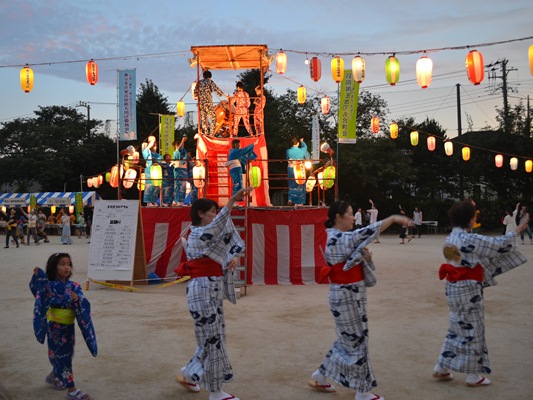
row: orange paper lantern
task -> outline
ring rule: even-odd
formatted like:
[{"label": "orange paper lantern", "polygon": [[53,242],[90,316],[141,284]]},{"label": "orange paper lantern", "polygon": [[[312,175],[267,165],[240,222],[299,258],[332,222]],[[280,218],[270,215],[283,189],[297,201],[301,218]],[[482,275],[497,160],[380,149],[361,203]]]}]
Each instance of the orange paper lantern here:
[{"label": "orange paper lantern", "polygon": [[533,161],[531,160],[526,160],[525,163],[525,170],[527,173],[531,173],[533,170]]},{"label": "orange paper lantern", "polygon": [[398,124],[394,122],[390,124],[390,137],[393,139],[397,139],[398,137]]},{"label": "orange paper lantern", "polygon": [[462,148],[462,157],[464,161],[468,161],[470,158],[470,148],[466,146]]},{"label": "orange paper lantern", "polygon": [[94,85],[97,83],[98,79],[98,66],[96,62],[92,59],[86,64],[86,75],[87,81],[91,84],[89,85]]},{"label": "orange paper lantern", "polygon": [[377,133],[379,131],[380,123],[379,117],[375,116],[371,118],[371,129],[373,133]]},{"label": "orange paper lantern", "polygon": [[483,81],[484,77],[484,62],[482,54],[475,50],[471,50],[466,57],[466,67],[468,79],[475,85],[479,85]]},{"label": "orange paper lantern", "polygon": [[278,74],[282,74],[285,73],[287,65],[287,55],[281,50],[277,53],[275,63],[276,61],[276,70]]}]

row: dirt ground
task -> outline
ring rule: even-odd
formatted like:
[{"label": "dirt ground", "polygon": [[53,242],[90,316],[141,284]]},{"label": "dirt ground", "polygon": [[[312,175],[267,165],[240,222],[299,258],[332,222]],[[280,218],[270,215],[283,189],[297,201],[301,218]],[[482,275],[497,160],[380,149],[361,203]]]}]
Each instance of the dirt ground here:
[{"label": "dirt ground", "polygon": [[[377,269],[378,285],[369,290],[370,358],[379,384],[374,391],[389,400],[418,399],[446,400],[453,399],[533,399],[532,361],[533,357],[533,245],[520,246],[530,262],[499,278],[497,286],[486,290],[486,331],[493,372],[490,387],[468,388],[464,383],[464,376],[458,373],[452,382],[436,382],[430,377],[448,325],[443,283],[438,281],[437,272],[441,262],[442,235],[427,235],[401,246],[397,236],[382,235],[380,244],[371,244]],[[78,329],[74,369],[77,386],[97,399],[155,399],[206,400],[209,392],[192,393],[185,391],[175,380],[175,375],[193,354],[195,343],[191,318],[187,310],[184,283],[166,288],[145,287],[139,292],[130,293],[92,284],[86,294],[91,303],[100,354],[94,359],[85,346]],[[251,286],[235,305],[225,302],[229,354],[235,373],[235,380],[224,389],[244,400],[353,399],[354,391],[342,388],[332,394],[315,392],[306,385],[310,375],[319,365],[334,340],[334,327],[327,303],[328,285],[307,286]],[[49,255],[61,251],[69,251],[74,261],[74,279],[82,284],[86,280],[89,246],[86,239],[75,239],[72,246],[61,246],[58,237],[52,237],[51,243],[0,250],[2,280],[0,284],[0,382],[8,394],[0,399],[62,399],[65,393],[56,391],[46,385],[43,378],[51,371],[46,346],[37,343],[32,330],[33,299],[28,285],[34,265],[43,267]]]}]

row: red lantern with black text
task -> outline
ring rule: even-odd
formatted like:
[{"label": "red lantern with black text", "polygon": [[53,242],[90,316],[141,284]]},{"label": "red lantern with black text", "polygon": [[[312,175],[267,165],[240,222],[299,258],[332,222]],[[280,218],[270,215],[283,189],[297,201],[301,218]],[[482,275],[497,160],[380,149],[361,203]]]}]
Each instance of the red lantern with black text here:
[{"label": "red lantern with black text", "polygon": [[398,137],[398,124],[394,122],[390,124],[390,137],[393,139],[397,139]]},{"label": "red lantern with black text", "polygon": [[375,116],[371,119],[371,129],[373,133],[377,133],[379,131],[380,123],[379,117]]},{"label": "red lantern with black text", "polygon": [[321,62],[319,58],[317,57],[313,57],[310,62],[309,64],[310,72],[310,76],[313,81],[317,82],[321,77]]},{"label": "red lantern with black text", "polygon": [[428,87],[431,83],[432,79],[432,72],[433,64],[431,59],[426,56],[423,56],[417,61],[416,66],[416,71],[417,81],[420,87],[424,89]]},{"label": "red lantern with black text", "polygon": [[365,78],[365,61],[362,57],[358,56],[355,56],[352,61],[352,72],[354,79],[357,83],[362,83]]},{"label": "red lantern with black text", "polygon": [[337,83],[339,83],[343,80],[344,76],[344,62],[343,60],[340,56],[336,56],[332,59],[331,64],[331,71],[333,80]]},{"label": "red lantern with black text", "polygon": [[399,81],[400,75],[400,64],[398,60],[395,56],[389,56],[386,61],[385,63],[385,67],[386,79],[388,83],[392,86],[393,86]]},{"label": "red lantern with black text", "polygon": [[434,151],[436,147],[436,138],[433,136],[429,136],[427,139],[427,146],[429,151]]},{"label": "red lantern with black text", "polygon": [[25,93],[29,93],[33,89],[34,81],[34,75],[33,70],[28,66],[30,65],[26,64],[25,67],[22,68],[20,72],[20,82],[22,89]]},{"label": "red lantern with black text", "polygon": [[276,73],[281,74],[285,73],[287,65],[287,55],[281,50],[277,53],[275,63],[276,61]]},{"label": "red lantern with black text", "polygon": [[98,79],[98,66],[96,62],[92,59],[86,64],[86,75],[87,81],[91,84],[89,85],[94,85],[97,83]]},{"label": "red lantern with black text", "polygon": [[483,81],[484,77],[484,62],[482,54],[475,50],[471,50],[466,57],[466,67],[468,79],[475,85],[479,85]]}]

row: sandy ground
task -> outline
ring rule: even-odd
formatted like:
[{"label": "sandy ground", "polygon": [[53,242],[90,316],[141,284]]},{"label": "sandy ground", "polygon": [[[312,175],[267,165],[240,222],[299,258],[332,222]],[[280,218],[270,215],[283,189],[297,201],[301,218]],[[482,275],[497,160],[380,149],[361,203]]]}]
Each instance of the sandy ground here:
[{"label": "sandy ground", "polygon": [[[380,244],[372,245],[379,280],[377,286],[369,290],[370,357],[379,382],[375,392],[388,399],[427,399],[438,400],[461,399],[533,399],[532,361],[533,357],[533,267],[533,245],[520,246],[530,262],[500,278],[498,286],[485,290],[487,339],[493,370],[491,387],[469,388],[464,385],[464,375],[458,374],[452,382],[434,382],[430,376],[448,326],[443,284],[436,279],[441,260],[442,235],[424,236],[402,246],[396,236],[382,235]],[[85,296],[91,301],[100,354],[94,359],[85,347],[78,329],[74,369],[77,386],[97,399],[208,399],[207,391],[196,394],[185,391],[175,380],[175,375],[193,353],[195,344],[192,322],[187,310],[184,284],[163,288],[147,287],[134,294],[92,284]],[[251,286],[235,305],[225,302],[229,353],[236,379],[224,388],[244,400],[353,399],[354,391],[342,388],[333,394],[315,392],[306,385],[310,375],[318,366],[334,340],[333,322],[327,304],[328,285],[307,286]],[[73,246],[61,246],[58,237],[52,237],[51,243],[19,248],[0,249],[2,279],[0,285],[1,312],[0,325],[0,381],[12,399],[62,399],[65,393],[55,391],[43,382],[50,369],[46,346],[37,343],[32,330],[33,298],[27,286],[34,266],[44,266],[49,254],[66,250],[72,255],[75,269],[74,279],[82,284],[86,278],[89,247],[86,239],[74,239]]]}]

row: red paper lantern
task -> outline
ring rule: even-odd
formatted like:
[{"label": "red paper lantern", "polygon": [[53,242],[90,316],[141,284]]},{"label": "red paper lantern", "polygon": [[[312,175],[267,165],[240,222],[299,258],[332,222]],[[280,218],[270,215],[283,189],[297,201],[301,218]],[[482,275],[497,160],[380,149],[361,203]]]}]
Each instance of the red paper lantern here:
[{"label": "red paper lantern", "polygon": [[285,73],[287,65],[287,55],[281,50],[277,53],[276,58],[276,70],[278,74],[282,74]]},{"label": "red paper lantern", "polygon": [[321,62],[319,58],[317,57],[313,57],[310,62],[309,64],[310,72],[310,76],[313,81],[317,82],[321,77]]},{"label": "red paper lantern", "polygon": [[375,116],[371,119],[371,129],[373,133],[377,133],[379,131],[380,123],[379,117]]},{"label": "red paper lantern", "polygon": [[427,57],[428,56],[423,56],[417,61],[416,65],[416,69],[417,81],[420,87],[424,89],[428,87],[431,83],[432,79],[432,71],[433,65],[432,60]]},{"label": "red paper lantern", "polygon": [[436,147],[436,140],[434,136],[429,136],[427,139],[427,146],[429,151],[434,151]]},{"label": "red paper lantern", "polygon": [[468,79],[475,85],[479,85],[483,81],[484,77],[484,63],[482,54],[475,50],[471,50],[466,57],[466,67]]},{"label": "red paper lantern", "polygon": [[98,66],[96,62],[92,59],[86,64],[86,75],[87,81],[91,84],[89,85],[94,85],[97,83],[98,79]]}]

